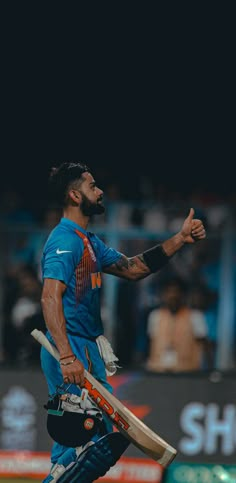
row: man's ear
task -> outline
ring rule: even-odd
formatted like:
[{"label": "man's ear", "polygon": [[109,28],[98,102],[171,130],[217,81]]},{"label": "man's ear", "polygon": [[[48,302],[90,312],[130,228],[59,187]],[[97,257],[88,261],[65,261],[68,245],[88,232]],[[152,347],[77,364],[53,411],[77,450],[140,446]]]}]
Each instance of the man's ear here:
[{"label": "man's ear", "polygon": [[81,196],[79,192],[77,190],[71,189],[68,194],[69,198],[77,205],[81,202]]}]

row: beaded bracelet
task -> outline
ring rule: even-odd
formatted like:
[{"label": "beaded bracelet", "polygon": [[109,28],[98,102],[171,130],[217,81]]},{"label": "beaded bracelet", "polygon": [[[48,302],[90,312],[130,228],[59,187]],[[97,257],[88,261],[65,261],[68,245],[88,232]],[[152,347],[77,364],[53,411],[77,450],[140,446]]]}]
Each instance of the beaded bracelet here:
[{"label": "beaded bracelet", "polygon": [[70,364],[74,363],[77,357],[74,355],[74,359],[70,361],[66,362],[61,362],[60,360],[60,364],[64,366],[70,365]]}]

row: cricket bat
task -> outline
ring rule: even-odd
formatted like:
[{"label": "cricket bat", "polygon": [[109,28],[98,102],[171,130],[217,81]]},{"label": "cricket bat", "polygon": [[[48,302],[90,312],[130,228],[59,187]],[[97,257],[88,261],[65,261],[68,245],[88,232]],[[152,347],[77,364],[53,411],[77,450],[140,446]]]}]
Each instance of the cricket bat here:
[{"label": "cricket bat", "polygon": [[[173,461],[178,451],[147,426],[101,384],[86,370],[85,371],[84,386],[88,391],[90,397],[95,403],[110,419],[116,428],[131,442],[149,457],[159,463],[163,467],[165,468]],[[55,359],[59,361],[59,353],[55,346],[51,344],[43,332],[35,329],[30,333]]]}]

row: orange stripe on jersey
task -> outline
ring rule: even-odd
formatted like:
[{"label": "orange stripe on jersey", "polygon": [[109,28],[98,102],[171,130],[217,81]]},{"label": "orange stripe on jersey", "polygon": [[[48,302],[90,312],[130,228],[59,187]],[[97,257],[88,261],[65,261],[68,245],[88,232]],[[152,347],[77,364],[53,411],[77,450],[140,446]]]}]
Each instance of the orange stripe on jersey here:
[{"label": "orange stripe on jersey", "polygon": [[102,284],[102,282],[101,273],[99,272],[97,272],[97,287],[99,287],[100,288]]},{"label": "orange stripe on jersey", "polygon": [[95,273],[91,273],[92,289],[95,289],[97,285],[97,274]]},{"label": "orange stripe on jersey", "polygon": [[[76,229],[75,231],[78,236],[83,240],[84,248],[83,254],[79,264],[76,269],[76,299],[78,304],[85,295],[90,288],[94,288],[97,286],[102,286],[97,284],[97,267],[96,256],[90,242],[85,234]],[[95,273],[96,280],[92,277]]]}]

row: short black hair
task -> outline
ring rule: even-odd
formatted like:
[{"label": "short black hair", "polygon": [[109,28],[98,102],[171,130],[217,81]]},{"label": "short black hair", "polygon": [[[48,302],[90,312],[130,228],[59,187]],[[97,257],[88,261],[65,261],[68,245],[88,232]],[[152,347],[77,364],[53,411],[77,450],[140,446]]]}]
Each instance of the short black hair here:
[{"label": "short black hair", "polygon": [[84,162],[67,161],[62,163],[56,167],[52,167],[49,178],[49,187],[50,195],[55,202],[62,206],[65,204],[68,190],[69,187],[73,182],[82,178],[83,173],[90,172],[89,168]]}]

